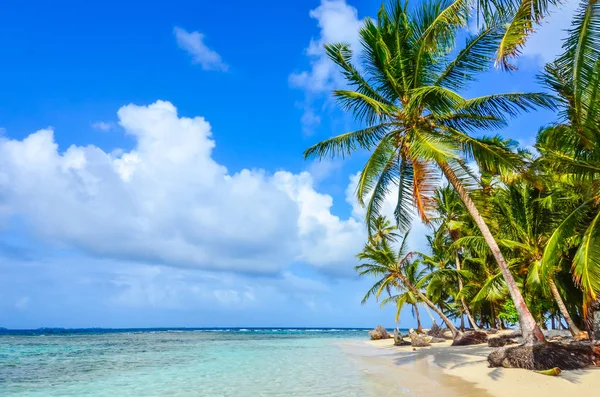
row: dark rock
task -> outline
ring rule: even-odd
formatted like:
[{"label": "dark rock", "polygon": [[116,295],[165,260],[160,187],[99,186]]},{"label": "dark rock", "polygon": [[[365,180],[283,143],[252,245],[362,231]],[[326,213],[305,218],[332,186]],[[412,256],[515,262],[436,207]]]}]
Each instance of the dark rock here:
[{"label": "dark rock", "polygon": [[527,346],[523,345],[511,347],[504,347],[494,351],[488,355],[488,362],[491,367],[520,368],[532,370],[548,370],[556,367],[565,370],[580,369],[594,364],[594,351],[590,343],[573,343],[569,344],[553,343],[542,343],[531,346]]},{"label": "dark rock", "polygon": [[600,340],[600,310],[596,310],[598,311],[594,311],[593,318],[593,325],[594,339],[596,340]]},{"label": "dark rock", "polygon": [[471,331],[460,334],[458,334],[453,341],[452,346],[462,346],[479,344],[486,343],[488,338],[486,332],[478,331]]},{"label": "dark rock", "polygon": [[373,330],[368,332],[371,339],[372,340],[374,340],[387,339],[391,337],[387,330],[386,330],[383,326],[379,325]]}]

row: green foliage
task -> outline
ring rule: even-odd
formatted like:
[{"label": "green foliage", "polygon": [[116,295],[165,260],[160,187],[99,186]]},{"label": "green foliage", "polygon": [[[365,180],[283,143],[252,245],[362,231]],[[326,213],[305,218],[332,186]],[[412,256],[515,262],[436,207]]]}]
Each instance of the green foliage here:
[{"label": "green foliage", "polygon": [[502,306],[498,316],[501,320],[505,321],[509,326],[513,326],[519,324],[519,316],[515,306],[512,300],[507,300]]},{"label": "green foliage", "polygon": [[[348,45],[341,43],[326,45],[327,53],[346,79],[347,85],[333,93],[342,108],[352,113],[364,128],[319,142],[305,151],[306,158],[347,157],[360,150],[370,154],[361,172],[356,192],[358,202],[365,207],[369,239],[359,256],[358,274],[376,277],[376,282],[364,296],[363,303],[373,297],[384,305],[395,304],[397,317],[405,304],[415,308],[425,300],[451,318],[458,318],[470,311],[476,320],[493,327],[518,324],[520,315],[510,297],[516,295],[496,266],[489,239],[479,226],[482,220],[494,237],[509,273],[537,323],[558,315],[580,324],[590,304],[600,297],[600,3],[595,0],[582,0],[563,45],[563,53],[545,67],[538,80],[547,91],[537,93],[515,92],[468,98],[462,94],[495,61],[502,69],[514,69],[512,61],[520,52],[529,34],[558,0],[495,0],[491,1],[433,0],[409,9],[407,3],[395,1],[381,8],[375,21],[367,18],[359,33],[363,52],[360,66],[353,64],[355,58]],[[541,108],[558,110],[557,121],[538,130],[536,153],[518,148],[517,143],[496,134],[512,117]],[[428,253],[412,254],[399,234],[408,231],[415,215],[431,227]],[[382,215],[384,199],[395,197],[394,225]],[[475,6],[478,30],[461,42]],[[477,225],[464,206],[471,199],[480,214]],[[475,163],[479,172],[473,172],[466,164]],[[443,187],[443,175],[453,184]],[[577,334],[576,325],[569,323],[572,333]]]}]

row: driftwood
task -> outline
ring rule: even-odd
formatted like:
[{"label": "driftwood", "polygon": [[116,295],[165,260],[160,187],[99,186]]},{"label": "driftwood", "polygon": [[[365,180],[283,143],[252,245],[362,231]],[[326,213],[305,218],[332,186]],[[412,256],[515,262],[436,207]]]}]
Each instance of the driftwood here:
[{"label": "driftwood", "polygon": [[583,368],[594,364],[594,351],[591,344],[587,343],[573,343],[569,344],[555,343],[542,343],[531,346],[523,345],[518,346],[501,348],[489,354],[488,361],[491,367],[519,368],[542,371],[557,368],[564,370],[571,370]]},{"label": "driftwood", "polygon": [[488,346],[491,347],[503,347],[507,345],[518,344],[517,340],[504,336],[500,336],[502,337],[498,337],[488,338]]},{"label": "driftwood", "polygon": [[457,335],[453,341],[452,346],[461,346],[481,344],[486,342],[488,338],[486,332],[478,331],[470,331]]},{"label": "driftwood", "polygon": [[391,337],[387,330],[386,330],[383,326],[379,325],[373,330],[368,332],[371,339],[372,340],[374,340],[387,339]]},{"label": "driftwood", "polygon": [[401,334],[397,328],[394,331],[394,345],[397,346],[404,346],[411,345],[411,342],[407,341],[404,340]]},{"label": "driftwood", "polygon": [[433,338],[432,336],[421,334],[417,334],[413,329],[409,329],[409,336],[411,340],[411,345],[414,347],[425,347],[430,346],[430,344]]},{"label": "driftwood", "polygon": [[435,323],[434,323],[431,328],[427,333],[430,336],[438,338],[444,338],[444,334],[445,330],[443,329]]}]

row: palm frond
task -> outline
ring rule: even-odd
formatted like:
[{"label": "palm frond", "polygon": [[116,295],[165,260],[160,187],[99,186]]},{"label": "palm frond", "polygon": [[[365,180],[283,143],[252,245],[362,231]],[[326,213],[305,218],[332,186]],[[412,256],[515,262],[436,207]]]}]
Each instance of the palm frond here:
[{"label": "palm frond", "polygon": [[475,73],[487,70],[490,66],[492,58],[498,47],[503,32],[495,23],[482,29],[477,35],[470,35],[466,40],[466,45],[451,62],[449,62],[444,71],[439,75],[438,79],[434,84],[455,90],[458,89],[466,88],[467,84],[475,80]]},{"label": "palm frond", "polygon": [[600,293],[600,212],[599,210],[586,231],[581,244],[575,255],[572,271],[576,284],[580,286],[584,293],[584,313],[587,313],[587,306],[591,303],[596,300]]},{"label": "palm frond", "polygon": [[378,125],[347,133],[336,136],[320,142],[307,149],[304,153],[305,159],[314,158],[323,159],[329,157],[343,157],[348,156],[359,149],[369,150],[380,142],[386,134],[390,128],[395,126],[391,123],[384,123]]}]

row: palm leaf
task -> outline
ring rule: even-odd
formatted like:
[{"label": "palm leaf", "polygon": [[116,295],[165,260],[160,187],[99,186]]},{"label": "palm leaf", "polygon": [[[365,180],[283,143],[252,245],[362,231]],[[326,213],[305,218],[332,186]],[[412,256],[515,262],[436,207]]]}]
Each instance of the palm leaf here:
[{"label": "palm leaf", "polygon": [[593,219],[584,236],[583,241],[578,250],[575,256],[572,270],[575,282],[580,286],[584,293],[584,313],[587,313],[587,307],[591,302],[595,301],[600,293],[600,210]]},{"label": "palm leaf", "polygon": [[355,131],[339,135],[323,141],[316,144],[307,149],[304,153],[304,158],[317,158],[321,159],[329,157],[343,157],[348,156],[359,149],[369,150],[380,142],[386,134],[389,129],[395,125],[391,123],[385,123]]}]

